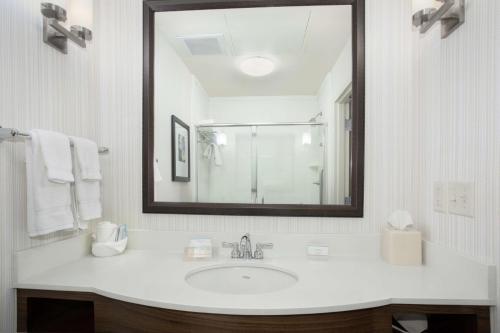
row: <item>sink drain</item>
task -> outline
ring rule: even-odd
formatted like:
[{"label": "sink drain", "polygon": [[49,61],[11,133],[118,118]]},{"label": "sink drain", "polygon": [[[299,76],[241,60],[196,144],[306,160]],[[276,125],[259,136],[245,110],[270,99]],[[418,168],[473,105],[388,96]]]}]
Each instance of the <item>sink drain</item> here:
[{"label": "sink drain", "polygon": [[251,277],[247,275],[243,275],[242,278],[245,279],[251,279]]}]

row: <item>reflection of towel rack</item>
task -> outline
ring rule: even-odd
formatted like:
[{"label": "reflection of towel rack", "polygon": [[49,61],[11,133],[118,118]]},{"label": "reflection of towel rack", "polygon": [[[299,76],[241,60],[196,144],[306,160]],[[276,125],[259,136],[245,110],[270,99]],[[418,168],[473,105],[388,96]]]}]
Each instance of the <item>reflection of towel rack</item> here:
[{"label": "reflection of towel rack", "polygon": [[[27,133],[22,132],[16,129],[10,128],[4,128],[0,127],[0,143],[7,140],[25,139],[29,139],[31,138],[29,134]],[[101,154],[105,154],[109,152],[109,148],[105,147],[99,147],[99,153]]]}]

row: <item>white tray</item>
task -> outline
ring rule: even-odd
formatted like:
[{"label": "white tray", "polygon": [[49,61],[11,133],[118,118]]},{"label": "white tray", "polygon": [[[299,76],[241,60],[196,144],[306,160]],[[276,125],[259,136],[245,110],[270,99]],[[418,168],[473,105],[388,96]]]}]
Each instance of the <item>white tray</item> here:
[{"label": "white tray", "polygon": [[128,237],[116,242],[103,242],[105,243],[93,242],[92,245],[92,254],[97,257],[107,257],[117,255],[123,253],[126,248]]}]

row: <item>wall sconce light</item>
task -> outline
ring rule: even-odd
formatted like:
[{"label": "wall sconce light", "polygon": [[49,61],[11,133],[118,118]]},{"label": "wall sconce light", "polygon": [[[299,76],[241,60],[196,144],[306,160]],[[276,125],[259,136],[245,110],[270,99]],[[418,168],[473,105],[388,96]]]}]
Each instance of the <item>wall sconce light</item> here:
[{"label": "wall sconce light", "polygon": [[420,27],[420,32],[423,33],[427,32],[437,21],[441,21],[441,38],[443,39],[447,37],[465,22],[465,0],[413,0],[413,25],[416,27]]},{"label": "wall sconce light", "polygon": [[67,55],[67,45],[68,39],[74,42],[82,48],[86,48],[86,41],[92,40],[92,31],[88,28],[76,25],[71,26],[69,30],[58,22],[67,21],[67,14],[65,9],[52,3],[41,3],[41,12],[44,17],[43,20],[43,41],[61,52]]}]

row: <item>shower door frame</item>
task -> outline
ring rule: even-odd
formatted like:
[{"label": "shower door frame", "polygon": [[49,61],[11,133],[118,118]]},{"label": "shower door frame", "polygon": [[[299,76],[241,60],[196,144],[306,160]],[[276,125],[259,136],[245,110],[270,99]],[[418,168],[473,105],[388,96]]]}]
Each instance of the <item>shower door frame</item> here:
[{"label": "shower door frame", "polygon": [[[196,188],[196,199],[199,200],[199,157],[198,152],[200,152],[199,139],[198,141],[199,130],[203,128],[227,128],[244,127],[250,129],[251,153],[251,190],[250,188],[252,199],[255,193],[255,200],[251,203],[257,204],[256,199],[258,199],[259,188],[258,181],[258,152],[256,140],[258,136],[258,127],[270,127],[293,126],[308,126],[312,127],[315,126],[322,127],[324,129],[327,125],[323,123],[313,122],[277,122],[275,123],[220,123],[206,124],[194,126],[195,130],[195,135],[197,139],[195,140],[197,155],[195,158],[196,162],[196,168],[195,172],[197,181]],[[322,158],[323,162],[326,157],[326,152],[325,148],[326,144],[323,144]],[[323,185],[321,185],[319,197],[320,205],[322,200]],[[325,133],[323,131],[323,139]]]},{"label": "shower door frame", "polygon": [[[144,0],[143,5],[143,213],[166,214],[227,215],[262,216],[299,216],[322,217],[363,217],[364,197],[365,94],[365,0]],[[353,89],[352,162],[351,205],[260,204],[218,203],[178,202],[166,202],[154,201],[154,94],[155,12],[239,8],[272,7],[299,6],[313,6],[316,5],[352,5],[352,85]]]}]

